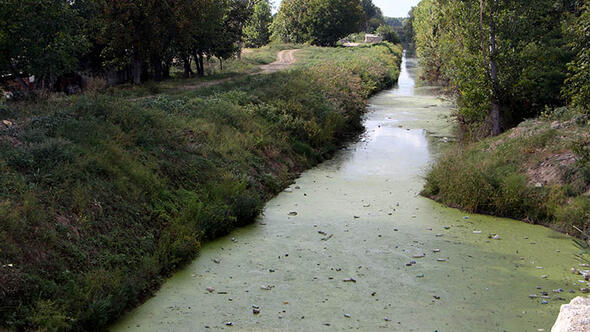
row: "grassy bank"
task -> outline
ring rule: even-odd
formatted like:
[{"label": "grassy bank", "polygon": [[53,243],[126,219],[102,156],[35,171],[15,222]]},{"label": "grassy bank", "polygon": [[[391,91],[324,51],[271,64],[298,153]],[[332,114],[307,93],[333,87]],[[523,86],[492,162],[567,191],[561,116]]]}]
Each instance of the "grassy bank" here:
[{"label": "grassy bank", "polygon": [[[127,95],[101,94],[53,99],[36,103],[13,103],[0,106],[0,320],[2,327],[11,330],[33,329],[50,330],[98,330],[146,298],[180,265],[195,257],[202,242],[227,233],[236,227],[252,222],[268,199],[277,193],[299,173],[330,156],[346,138],[361,129],[361,116],[369,95],[395,82],[399,73],[401,49],[385,44],[377,46],[349,49],[315,49],[300,57],[301,65],[287,71],[265,75],[252,75],[219,85],[191,91],[182,90],[160,93],[157,97],[132,101]],[[323,54],[328,61],[305,61],[311,54]]]},{"label": "grassy bank", "polygon": [[423,194],[448,205],[470,211],[520,219],[532,223],[539,223],[576,236],[583,236],[574,226],[588,234],[590,229],[590,149],[588,116],[573,109],[560,108],[546,113],[539,119],[525,121],[517,127],[498,137],[490,138],[474,144],[453,147],[442,156],[426,176],[427,181]]}]

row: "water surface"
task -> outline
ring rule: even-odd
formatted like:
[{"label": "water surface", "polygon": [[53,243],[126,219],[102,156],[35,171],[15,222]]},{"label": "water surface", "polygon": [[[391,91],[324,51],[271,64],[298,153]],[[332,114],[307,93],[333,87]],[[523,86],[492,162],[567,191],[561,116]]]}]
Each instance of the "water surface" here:
[{"label": "water surface", "polygon": [[[571,239],[545,228],[516,221],[461,213],[417,196],[423,185],[423,174],[441,146],[449,143],[453,127],[449,120],[452,105],[436,96],[433,88],[415,86],[415,59],[404,59],[398,87],[373,97],[365,121],[366,133],[359,142],[350,145],[331,160],[305,173],[287,190],[267,204],[263,216],[253,225],[237,230],[230,235],[205,245],[199,258],[168,280],[154,297],[119,321],[111,330],[118,331],[208,331],[225,329],[244,331],[333,331],[337,330],[388,331],[549,331],[561,305],[575,296],[567,291],[580,288],[578,277],[565,271],[576,264]],[[548,292],[548,304],[541,304],[542,291]],[[260,314],[253,314],[253,305],[260,308]],[[500,240],[488,238],[498,233]],[[552,293],[562,287],[565,293]],[[535,293],[539,298],[528,298]]]}]

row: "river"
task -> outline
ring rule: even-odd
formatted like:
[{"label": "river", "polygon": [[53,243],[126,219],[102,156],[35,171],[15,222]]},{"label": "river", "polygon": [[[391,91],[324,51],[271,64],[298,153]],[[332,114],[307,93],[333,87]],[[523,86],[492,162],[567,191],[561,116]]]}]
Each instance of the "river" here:
[{"label": "river", "polygon": [[[576,265],[575,248],[568,237],[543,227],[517,221],[463,213],[440,205],[418,195],[423,185],[423,175],[441,147],[452,141],[451,104],[437,97],[433,88],[415,86],[416,59],[404,59],[398,87],[372,97],[365,119],[366,133],[330,160],[302,174],[291,187],[266,204],[264,214],[254,224],[203,246],[200,256],[165,282],[155,296],[125,316],[110,329],[114,331],[210,331],[223,329],[245,331],[328,331],[345,330],[376,331],[549,331],[562,304],[574,298],[569,289],[579,289],[578,276],[568,273],[569,268]],[[253,306],[261,311],[254,315]],[[566,291],[554,293],[560,287]],[[547,299],[540,298],[547,291]]]}]

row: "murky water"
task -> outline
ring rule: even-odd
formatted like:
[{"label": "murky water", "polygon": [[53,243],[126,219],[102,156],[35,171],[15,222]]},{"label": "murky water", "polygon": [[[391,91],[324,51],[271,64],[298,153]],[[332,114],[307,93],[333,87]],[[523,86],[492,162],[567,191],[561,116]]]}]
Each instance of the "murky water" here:
[{"label": "murky water", "polygon": [[[434,96],[432,88],[415,88],[415,60],[404,61],[399,87],[373,97],[366,119],[367,132],[361,141],[348,147],[331,160],[303,174],[290,189],[268,203],[264,215],[253,225],[204,246],[200,257],[167,281],[157,295],[119,321],[111,330],[162,331],[206,331],[222,329],[245,331],[330,331],[341,330],[380,331],[549,331],[561,304],[576,296],[567,291],[580,288],[579,277],[566,271],[576,263],[573,255],[576,251],[568,238],[545,228],[511,220],[464,214],[418,196],[423,184],[422,176],[438,149],[450,135],[452,127],[449,122],[450,104]],[[542,291],[548,292],[547,304],[542,304]],[[260,314],[253,314],[253,305],[260,308]],[[500,240],[488,238],[492,234],[499,234]],[[564,293],[552,293],[562,287]],[[537,294],[539,298],[529,298],[529,294]]]}]

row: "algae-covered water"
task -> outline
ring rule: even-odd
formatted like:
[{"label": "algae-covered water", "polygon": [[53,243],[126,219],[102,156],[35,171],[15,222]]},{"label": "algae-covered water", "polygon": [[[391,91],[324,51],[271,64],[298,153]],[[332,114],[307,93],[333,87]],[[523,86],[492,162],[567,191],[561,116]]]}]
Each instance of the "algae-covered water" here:
[{"label": "algae-covered water", "polygon": [[[436,97],[432,88],[414,86],[415,60],[406,58],[398,87],[373,97],[365,121],[366,133],[359,142],[352,144],[333,159],[303,174],[290,188],[268,203],[262,217],[254,224],[204,246],[200,257],[168,280],[154,297],[112,326],[112,331],[207,331],[223,329],[245,331],[328,331],[343,330],[378,331],[549,331],[561,305],[575,296],[568,291],[580,288],[579,278],[567,271],[577,263],[574,257],[576,250],[569,238],[548,229],[516,221],[462,213],[439,205],[418,195],[423,185],[423,175],[439,148],[451,140],[450,104]],[[565,290],[561,293],[553,293],[560,288]],[[499,239],[489,238],[497,234]]]}]

